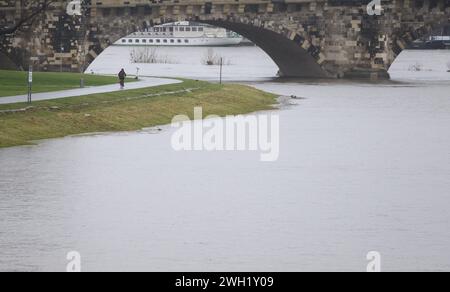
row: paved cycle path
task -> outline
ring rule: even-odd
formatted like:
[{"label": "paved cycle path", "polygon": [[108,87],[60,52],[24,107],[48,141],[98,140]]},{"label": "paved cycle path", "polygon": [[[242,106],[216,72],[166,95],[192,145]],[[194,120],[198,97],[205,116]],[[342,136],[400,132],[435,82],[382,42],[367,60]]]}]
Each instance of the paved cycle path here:
[{"label": "paved cycle path", "polygon": [[[83,96],[93,94],[106,93],[119,91],[121,90],[119,84],[114,84],[110,85],[89,87],[59,91],[43,93],[36,93],[32,95],[32,101],[36,101],[56,99],[70,97]],[[136,89],[172,84],[181,83],[182,81],[177,80],[173,79],[159,78],[142,77],[139,81],[127,83],[126,84],[125,90]],[[20,96],[0,97],[0,104],[6,104],[23,102],[27,102],[27,95],[18,95]]]}]

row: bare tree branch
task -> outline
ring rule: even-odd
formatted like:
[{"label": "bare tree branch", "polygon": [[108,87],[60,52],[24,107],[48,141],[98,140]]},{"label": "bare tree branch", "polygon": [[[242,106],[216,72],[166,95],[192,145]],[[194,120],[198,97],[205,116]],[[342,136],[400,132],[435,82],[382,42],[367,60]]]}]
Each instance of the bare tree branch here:
[{"label": "bare tree branch", "polygon": [[0,28],[0,36],[9,35],[13,34],[25,26],[30,26],[37,17],[38,16],[48,10],[53,3],[58,2],[54,0],[36,0],[31,2],[25,10],[30,11],[14,24],[10,27]]}]

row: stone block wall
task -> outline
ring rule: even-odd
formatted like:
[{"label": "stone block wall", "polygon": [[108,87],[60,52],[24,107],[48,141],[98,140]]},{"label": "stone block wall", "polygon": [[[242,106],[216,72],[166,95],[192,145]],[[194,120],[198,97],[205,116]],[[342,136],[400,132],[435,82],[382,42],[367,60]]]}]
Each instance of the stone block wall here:
[{"label": "stone block wall", "polygon": [[[59,1],[52,10],[37,18],[31,26],[12,36],[0,37],[0,50],[25,68],[31,61],[40,70],[54,70],[79,71],[85,69],[90,62],[107,47],[120,38],[128,34],[156,24],[173,21],[192,20],[208,22],[217,21],[245,24],[258,29],[241,31],[246,37],[253,38],[258,31],[267,30],[283,36],[286,41],[294,43],[298,48],[299,54],[308,53],[329,77],[337,77],[370,74],[384,74],[397,56],[411,41],[429,33],[440,26],[448,24],[450,15],[450,0],[397,0],[383,1],[383,12],[381,16],[369,16],[366,11],[368,0],[290,0],[282,1],[260,0],[212,0],[208,1],[192,0],[101,0],[97,1],[83,0],[85,9],[83,17],[68,16],[64,11],[68,1]],[[6,25],[18,19],[23,12],[20,8],[19,1],[0,0],[0,25]],[[271,56],[274,60],[282,53],[271,50]],[[273,39],[268,38],[263,45],[269,46]]]}]

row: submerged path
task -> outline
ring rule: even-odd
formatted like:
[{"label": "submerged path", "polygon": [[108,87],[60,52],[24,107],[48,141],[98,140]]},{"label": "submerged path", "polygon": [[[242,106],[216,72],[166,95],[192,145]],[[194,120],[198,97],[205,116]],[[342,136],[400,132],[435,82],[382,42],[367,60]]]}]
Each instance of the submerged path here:
[{"label": "submerged path", "polygon": [[[67,90],[61,91],[42,93],[36,93],[32,95],[32,101],[36,101],[56,99],[70,97],[82,96],[94,94],[114,92],[121,90],[118,84],[114,84],[110,85],[98,86]],[[183,82],[178,80],[173,79],[159,78],[141,77],[140,81],[126,83],[125,90],[137,89],[149,87],[153,87],[163,85],[173,84]],[[27,95],[18,95],[20,96],[0,97],[0,104],[6,104],[23,102],[27,102]]]}]

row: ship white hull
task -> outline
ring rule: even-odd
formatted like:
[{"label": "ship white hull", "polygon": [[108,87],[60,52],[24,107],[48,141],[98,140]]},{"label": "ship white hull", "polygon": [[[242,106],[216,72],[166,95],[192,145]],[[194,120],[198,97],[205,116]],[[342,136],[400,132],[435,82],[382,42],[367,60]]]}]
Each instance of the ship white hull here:
[{"label": "ship white hull", "polygon": [[232,46],[239,45],[243,39],[238,37],[229,37],[207,38],[135,38],[137,37],[127,38],[127,37],[121,39],[114,43],[114,45],[121,46]]}]

